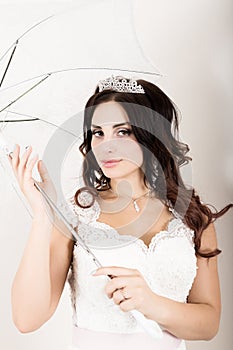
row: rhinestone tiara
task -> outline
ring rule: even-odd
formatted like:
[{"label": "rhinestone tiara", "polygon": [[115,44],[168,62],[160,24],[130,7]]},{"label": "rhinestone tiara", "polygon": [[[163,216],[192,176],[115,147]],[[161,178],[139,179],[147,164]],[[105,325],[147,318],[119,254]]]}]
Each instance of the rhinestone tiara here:
[{"label": "rhinestone tiara", "polygon": [[99,81],[98,85],[99,89],[99,93],[100,92],[104,90],[111,90],[119,92],[138,93],[146,94],[143,88],[140,84],[137,84],[137,81],[132,79],[128,79],[123,77],[115,76],[112,75],[111,77],[107,78],[104,80]]}]

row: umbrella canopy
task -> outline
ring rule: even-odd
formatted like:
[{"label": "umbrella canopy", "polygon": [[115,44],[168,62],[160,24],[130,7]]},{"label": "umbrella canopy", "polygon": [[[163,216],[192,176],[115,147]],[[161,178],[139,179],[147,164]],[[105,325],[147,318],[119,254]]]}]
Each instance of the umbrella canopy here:
[{"label": "umbrella canopy", "polygon": [[[69,184],[68,190],[73,187],[80,173],[81,157],[77,147],[81,141],[83,108],[87,99],[93,92],[98,81],[112,74],[158,79],[159,72],[144,55],[137,38],[133,22],[131,1],[100,0],[81,4],[70,7],[67,11],[41,19],[16,37],[14,43],[7,48],[2,49],[1,61],[0,120],[0,129],[10,144],[18,143],[24,146],[31,144],[36,151],[41,157],[46,146],[54,133],[59,133],[61,149],[69,146],[69,155],[64,154],[64,184]],[[10,171],[8,164],[2,159],[2,166]]]},{"label": "umbrella canopy", "polygon": [[[123,74],[130,70],[130,74],[158,78],[159,74],[157,70],[144,55],[136,36],[133,22],[131,1],[100,0],[81,4],[70,7],[67,11],[46,17],[35,23],[17,36],[13,44],[6,50],[2,49],[1,62],[0,119],[1,123],[0,127],[6,138],[11,144],[18,143],[24,145],[32,144],[40,154],[49,138],[56,128],[72,116],[80,112],[83,108],[88,96],[92,94],[97,82],[108,74]],[[81,118],[79,118],[76,128],[66,135],[69,137],[80,136]]]},{"label": "umbrella canopy", "polygon": [[[145,56],[142,51],[134,29],[132,14],[131,1],[100,0],[72,8],[66,12],[45,18],[26,30],[24,34],[20,33],[13,44],[1,56],[2,82],[0,112],[8,106],[25,115],[30,115],[32,108],[39,114],[49,113],[49,120],[55,116],[58,122],[65,120],[67,115],[74,114],[79,106],[83,105],[82,96],[86,98],[97,81],[104,77],[113,73],[118,75],[129,71],[136,76],[144,74],[148,77],[158,77],[158,71]],[[33,89],[16,102],[10,104],[30,89]],[[26,95],[30,95],[30,99],[27,99]]]},{"label": "umbrella canopy", "polygon": [[[2,64],[6,67],[3,71],[1,82],[1,103],[0,108],[1,128],[7,140],[14,139],[14,143],[32,144],[37,151],[41,152],[43,148],[47,146],[47,154],[53,169],[54,174],[60,177],[61,168],[54,169],[54,157],[64,155],[65,161],[67,148],[80,140],[82,124],[82,114],[78,113],[84,107],[83,98],[87,99],[88,95],[92,94],[97,81],[103,78],[103,70],[119,75],[123,72],[130,72],[135,74],[158,75],[155,69],[143,55],[136,38],[132,23],[129,2],[125,1],[111,1],[96,1],[68,12],[47,18],[34,26],[16,40],[14,45],[2,55]],[[48,146],[55,133],[60,142],[56,142],[56,151],[52,146],[53,153],[48,152]],[[149,328],[155,327],[155,333],[162,332],[154,322]],[[141,324],[150,323],[139,314]],[[6,164],[2,163],[2,167],[6,170]],[[137,314],[135,310],[133,315],[137,318]],[[72,168],[77,169],[77,164]],[[92,87],[89,92],[90,83]]]},{"label": "umbrella canopy", "polygon": [[[158,72],[148,59],[144,55],[135,33],[133,22],[131,5],[130,1],[115,0],[89,1],[81,6],[74,7],[62,13],[43,19],[26,30],[25,34],[20,35],[12,46],[18,41],[15,56],[12,61],[14,67],[7,73],[4,83],[5,87],[13,84],[17,81],[21,81],[56,71],[60,71],[80,67],[86,68],[129,69],[137,71],[147,71],[153,73]],[[14,75],[17,71],[17,77]],[[11,50],[8,51],[10,56]]]}]

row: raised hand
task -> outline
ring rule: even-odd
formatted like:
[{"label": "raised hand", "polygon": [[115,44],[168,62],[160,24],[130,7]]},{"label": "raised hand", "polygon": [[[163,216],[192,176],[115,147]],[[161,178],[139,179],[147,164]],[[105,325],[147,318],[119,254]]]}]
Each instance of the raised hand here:
[{"label": "raised hand", "polygon": [[[12,166],[13,171],[22,192],[25,196],[29,203],[33,212],[33,217],[40,217],[46,213],[51,215],[51,212],[42,196],[39,192],[34,185],[35,181],[32,176],[32,171],[38,159],[38,155],[31,157],[32,152],[32,148],[30,145],[26,150],[20,158],[20,147],[17,143],[13,152],[8,155],[9,160]],[[56,201],[56,191],[48,173],[47,169],[43,162],[40,159],[38,162],[38,171],[42,180],[40,183],[40,185],[53,201]]]}]

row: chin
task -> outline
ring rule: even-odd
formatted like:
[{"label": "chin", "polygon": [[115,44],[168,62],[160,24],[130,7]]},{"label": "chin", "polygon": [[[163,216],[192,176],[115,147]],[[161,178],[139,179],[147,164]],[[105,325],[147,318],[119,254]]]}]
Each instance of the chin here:
[{"label": "chin", "polygon": [[105,176],[112,179],[117,178],[123,178],[127,176],[128,175],[122,172],[118,171],[111,169],[113,170],[104,171],[102,170]]},{"label": "chin", "polygon": [[102,169],[103,172],[105,176],[111,179],[120,179],[124,180],[125,179],[129,176],[138,171],[138,168],[134,169],[129,169],[129,171],[123,171],[119,169]]}]

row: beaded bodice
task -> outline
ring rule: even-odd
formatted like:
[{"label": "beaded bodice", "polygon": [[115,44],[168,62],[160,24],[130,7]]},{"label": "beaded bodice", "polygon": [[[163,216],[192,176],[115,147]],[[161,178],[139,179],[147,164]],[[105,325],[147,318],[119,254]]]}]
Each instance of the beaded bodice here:
[{"label": "beaded bodice", "polygon": [[[98,221],[100,214],[100,206],[96,200],[90,208],[83,209],[77,206],[71,197],[69,204],[74,215],[78,216],[79,222],[77,228],[78,234],[89,247],[103,266],[120,266],[139,270],[154,293],[181,302],[186,302],[190,290],[196,274],[197,262],[193,243],[194,231],[185,225],[177,213],[172,209],[173,216],[165,230],[161,231],[154,236],[148,247],[141,238],[136,238],[132,235],[121,235],[113,227]],[[71,297],[73,309],[73,323],[79,327],[98,331],[128,333],[139,332],[142,330],[129,312],[124,312],[104,293],[104,288],[109,278],[105,276],[92,276],[91,272],[97,268],[93,261],[80,244],[76,242],[73,253],[73,260],[68,279],[71,289]]]}]

